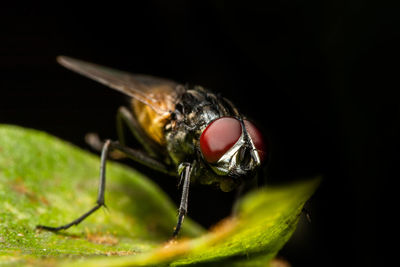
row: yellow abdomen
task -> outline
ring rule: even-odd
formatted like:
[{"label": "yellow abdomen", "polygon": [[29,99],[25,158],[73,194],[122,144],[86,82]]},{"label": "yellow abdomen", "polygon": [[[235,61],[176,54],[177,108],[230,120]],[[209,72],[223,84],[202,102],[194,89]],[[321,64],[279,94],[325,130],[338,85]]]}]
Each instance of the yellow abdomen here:
[{"label": "yellow abdomen", "polygon": [[144,103],[138,100],[133,98],[131,104],[132,104],[132,108],[137,119],[142,128],[150,138],[151,138],[160,145],[164,145],[166,142],[164,134],[164,129],[166,125],[170,119],[170,112],[168,111],[173,111],[175,107],[175,103],[173,102],[173,98],[166,93],[167,90],[161,86],[154,88],[150,92],[146,92],[146,96],[157,101],[153,104],[160,110],[164,110],[166,111],[161,113],[155,111],[151,106]]}]

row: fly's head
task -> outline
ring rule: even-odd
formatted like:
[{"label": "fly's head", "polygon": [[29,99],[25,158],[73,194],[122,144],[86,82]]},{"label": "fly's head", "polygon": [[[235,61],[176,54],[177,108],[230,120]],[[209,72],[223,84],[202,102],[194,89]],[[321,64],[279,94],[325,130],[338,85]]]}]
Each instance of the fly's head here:
[{"label": "fly's head", "polygon": [[[200,149],[203,158],[211,168],[215,174],[221,177],[221,181],[231,181],[232,186],[238,184],[243,180],[249,179],[253,177],[255,172],[262,164],[266,156],[265,145],[261,134],[254,124],[247,120],[233,117],[221,117],[209,123],[202,133],[200,139]],[[230,188],[222,183],[220,184],[221,190],[228,191]]]}]

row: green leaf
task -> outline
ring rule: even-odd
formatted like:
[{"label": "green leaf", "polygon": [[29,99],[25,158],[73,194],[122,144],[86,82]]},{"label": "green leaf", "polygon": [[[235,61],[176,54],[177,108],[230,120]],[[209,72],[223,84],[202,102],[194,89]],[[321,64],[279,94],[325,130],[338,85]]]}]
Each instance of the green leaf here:
[{"label": "green leaf", "polygon": [[189,219],[185,221],[179,241],[168,242],[176,222],[177,209],[168,197],[152,181],[130,168],[110,161],[107,167],[107,182],[106,201],[108,208],[98,211],[79,225],[57,234],[34,229],[37,224],[57,226],[69,222],[88,210],[94,205],[97,194],[99,163],[99,158],[74,146],[42,132],[4,125],[0,129],[0,263],[12,265],[44,265],[99,266],[164,265],[213,264],[217,266],[254,266],[267,264],[288,240],[295,229],[302,207],[317,187],[319,180],[315,179],[278,187],[268,187],[255,191],[243,198],[239,204],[237,216],[226,219],[208,232]]}]

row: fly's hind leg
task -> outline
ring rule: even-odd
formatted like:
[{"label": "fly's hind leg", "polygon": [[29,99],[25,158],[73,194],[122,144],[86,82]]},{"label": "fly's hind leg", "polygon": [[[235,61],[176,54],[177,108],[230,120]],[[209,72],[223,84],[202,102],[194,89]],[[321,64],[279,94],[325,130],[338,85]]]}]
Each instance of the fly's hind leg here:
[{"label": "fly's hind leg", "polygon": [[[147,136],[147,135],[142,129],[139,123],[130,111],[126,107],[122,106],[117,110],[116,123],[116,127],[118,139],[119,143],[123,146],[126,146],[126,140],[124,132],[124,126],[127,126],[129,130],[133,135],[139,142],[150,156],[155,157],[159,156],[160,146]],[[101,151],[104,144],[96,133],[88,133],[85,137],[86,143],[93,149],[97,151]],[[125,155],[119,151],[112,151],[109,155],[110,158],[115,159],[119,159],[126,158],[126,155]]]},{"label": "fly's hind leg", "polygon": [[100,173],[100,180],[96,205],[88,211],[76,219],[69,223],[56,227],[41,225],[37,225],[36,229],[42,229],[55,232],[67,229],[74,225],[77,225],[100,208],[105,205],[105,197],[106,175],[106,164],[107,158],[111,150],[118,150],[122,152],[132,159],[149,167],[162,172],[170,173],[167,167],[163,164],[152,158],[144,153],[140,151],[128,148],[119,144],[119,142],[115,142],[108,140],[104,142],[101,154]]},{"label": "fly's hind leg", "polygon": [[147,134],[143,130],[139,123],[133,114],[127,108],[122,106],[118,110],[117,114],[116,123],[118,139],[121,145],[126,146],[126,141],[124,133],[124,125],[126,125],[134,136],[140,143],[148,154],[155,157],[155,156],[159,155],[160,149],[159,145],[149,138]]}]

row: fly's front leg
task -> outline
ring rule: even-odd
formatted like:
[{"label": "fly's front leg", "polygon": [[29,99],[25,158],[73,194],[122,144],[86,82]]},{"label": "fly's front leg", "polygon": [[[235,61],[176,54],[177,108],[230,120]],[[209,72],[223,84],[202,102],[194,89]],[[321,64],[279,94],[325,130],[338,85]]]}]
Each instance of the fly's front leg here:
[{"label": "fly's front leg", "polygon": [[42,225],[37,225],[36,229],[42,229],[50,231],[55,231],[64,230],[69,228],[74,225],[77,225],[101,207],[105,205],[105,200],[104,196],[105,194],[106,174],[105,176],[106,170],[106,162],[109,151],[112,144],[110,140],[107,140],[104,144],[102,150],[101,156],[100,171],[100,181],[98,193],[98,197],[95,206],[81,216],[69,223],[61,226],[55,227],[48,226]]},{"label": "fly's front leg", "polygon": [[240,198],[250,191],[254,190],[258,188],[258,182],[260,173],[259,173],[249,181],[243,182],[237,189],[236,193],[235,200],[232,207],[231,214],[232,216],[236,216],[238,213],[238,207]]},{"label": "fly's front leg", "polygon": [[181,228],[184,218],[187,213],[188,201],[189,190],[190,184],[190,177],[192,169],[192,165],[188,163],[184,163],[184,167],[181,173],[181,181],[183,178],[183,184],[182,193],[178,214],[178,220],[177,224],[173,233],[173,238],[175,238],[178,234]]}]

